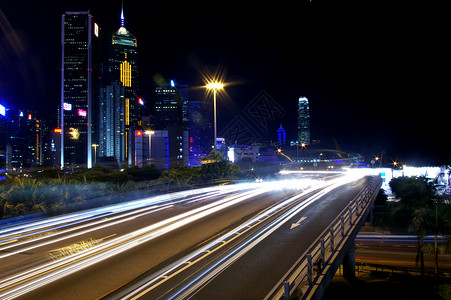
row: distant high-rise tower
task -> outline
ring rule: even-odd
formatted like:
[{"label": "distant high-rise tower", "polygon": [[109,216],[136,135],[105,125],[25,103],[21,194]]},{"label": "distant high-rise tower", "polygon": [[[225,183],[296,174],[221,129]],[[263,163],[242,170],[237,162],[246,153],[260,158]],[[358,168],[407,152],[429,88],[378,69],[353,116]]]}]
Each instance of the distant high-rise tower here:
[{"label": "distant high-rise tower", "polygon": [[286,145],[286,132],[282,126],[282,124],[280,124],[280,126],[278,130],[277,129],[278,141],[278,147],[285,147]]},{"label": "distant high-rise tower", "polygon": [[154,115],[155,121],[155,125],[156,129],[163,130],[167,130],[169,126],[174,126],[183,127],[183,105],[181,97],[180,92],[175,86],[175,85],[171,80],[171,86],[160,87],[156,87],[154,96],[155,98],[155,111]]},{"label": "distant high-rise tower", "polygon": [[100,108],[100,114],[99,135],[100,133],[98,156],[101,157],[114,157],[118,163],[122,163],[126,161],[126,152],[125,148],[126,142],[125,120],[124,87],[119,81],[115,81],[102,89]]},{"label": "distant high-rise tower", "polygon": [[100,67],[100,27],[93,20],[93,16],[88,12],[67,12],[62,15],[61,30],[62,54],[61,81],[61,127],[62,131],[61,138],[61,167],[74,166],[91,168],[93,159],[93,145],[97,143],[97,136],[93,134],[98,123],[99,87],[98,83],[101,76]]},{"label": "distant high-rise tower", "polygon": [[309,103],[307,98],[305,97],[300,97],[298,103],[298,140],[299,144],[310,144],[310,124],[309,107]]},{"label": "distant high-rise tower", "polygon": [[109,62],[108,60],[109,78],[109,82],[120,81],[124,87],[125,95],[124,94],[125,108],[125,124],[127,127],[135,125],[138,120],[137,110],[138,100],[138,63],[137,40],[124,26],[124,15],[122,9],[121,16],[121,27],[112,35],[112,43],[109,49]]},{"label": "distant high-rise tower", "polygon": [[35,114],[28,111],[16,110],[9,110],[7,117],[7,130],[8,134],[7,143],[7,169],[17,168],[18,169],[34,167],[40,165],[42,154],[41,156],[42,140],[42,127],[39,120],[36,118]]},{"label": "distant high-rise tower", "polygon": [[128,148],[128,142],[130,130],[133,126],[137,126],[139,122],[138,109],[138,83],[137,42],[136,38],[124,27],[125,23],[124,14],[122,8],[120,27],[112,36],[112,42],[109,47],[108,64],[108,74],[105,88],[102,89],[102,97],[100,109],[101,130],[99,131],[100,137],[100,147],[99,156],[114,156],[118,162],[125,162],[129,153]]},{"label": "distant high-rise tower", "polygon": [[205,101],[188,101],[187,112],[187,120],[188,118],[187,126],[189,130],[190,138],[190,163],[192,166],[197,165],[201,165],[201,158],[207,155],[211,150],[211,142],[213,138],[213,124],[212,120],[213,112],[213,103]]}]

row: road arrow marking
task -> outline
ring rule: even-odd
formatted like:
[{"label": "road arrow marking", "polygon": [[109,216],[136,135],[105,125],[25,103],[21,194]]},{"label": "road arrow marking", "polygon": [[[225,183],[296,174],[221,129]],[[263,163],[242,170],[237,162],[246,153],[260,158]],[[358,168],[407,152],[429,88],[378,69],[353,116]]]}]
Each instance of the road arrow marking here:
[{"label": "road arrow marking", "polygon": [[290,228],[290,230],[300,225],[302,221],[303,221],[308,217],[301,217],[296,223],[292,223],[292,224]]}]

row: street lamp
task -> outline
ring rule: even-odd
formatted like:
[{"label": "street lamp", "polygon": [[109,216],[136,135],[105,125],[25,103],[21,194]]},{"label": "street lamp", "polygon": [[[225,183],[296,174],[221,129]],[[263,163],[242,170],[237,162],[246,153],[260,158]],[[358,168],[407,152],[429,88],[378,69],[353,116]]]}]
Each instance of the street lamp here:
[{"label": "street lamp", "polygon": [[213,89],[214,99],[214,151],[217,152],[217,141],[216,143],[217,135],[217,130],[216,111],[216,93],[218,89],[222,89],[223,88],[223,84],[218,82],[211,82],[206,85],[207,90],[208,89]]},{"label": "street lamp", "polygon": [[146,130],[148,131],[143,132],[148,135],[149,153],[148,158],[149,156],[149,166],[151,162],[151,135],[156,133],[154,131]]},{"label": "street lamp", "polygon": [[96,153],[97,147],[100,145],[96,144],[92,144],[92,147],[94,147],[95,155],[94,159],[95,159],[94,165],[95,163],[96,165]]},{"label": "street lamp", "polygon": [[296,151],[297,158],[298,163],[299,161],[299,147],[300,145],[301,147],[301,152],[303,147],[304,148],[306,149],[306,143],[303,142],[299,145],[299,143],[296,144],[296,148],[297,152]]}]

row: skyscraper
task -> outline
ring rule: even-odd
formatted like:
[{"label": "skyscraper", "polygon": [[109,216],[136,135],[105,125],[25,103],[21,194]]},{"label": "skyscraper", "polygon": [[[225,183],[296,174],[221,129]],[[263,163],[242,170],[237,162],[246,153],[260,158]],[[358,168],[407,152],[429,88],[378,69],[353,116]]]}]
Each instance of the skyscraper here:
[{"label": "skyscraper", "polygon": [[[0,104],[0,170],[5,169],[6,167],[6,152],[7,132],[7,124],[6,111],[6,107]],[[2,172],[1,170],[0,173]]]},{"label": "skyscraper", "polygon": [[188,121],[187,126],[189,129],[190,140],[189,151],[190,166],[201,165],[201,157],[206,156],[211,150],[211,142],[213,138],[213,124],[212,120],[213,110],[213,103],[204,101],[188,101],[187,116]]},{"label": "skyscraper", "polygon": [[310,124],[309,107],[309,103],[307,98],[305,97],[300,97],[298,101],[298,140],[299,144],[310,144]]},{"label": "skyscraper", "polygon": [[154,115],[155,119],[155,125],[156,129],[162,130],[166,130],[172,126],[183,127],[183,105],[181,97],[180,92],[171,81],[171,86],[159,87],[155,87],[155,111]]},{"label": "skyscraper", "polygon": [[7,152],[8,152],[6,164],[7,164],[7,169],[14,169],[19,170],[26,168],[34,167],[40,164],[41,152],[40,154],[41,140],[41,129],[39,120],[35,117],[34,113],[28,111],[16,110],[9,110],[7,117],[7,130],[8,134],[7,145],[8,143]]},{"label": "skyscraper", "polygon": [[101,93],[100,114],[99,135],[100,133],[98,157],[114,157],[117,162],[122,163],[126,161],[126,155],[125,144],[126,142],[125,123],[124,86],[119,81],[115,81],[103,88]]},{"label": "skyscraper", "polygon": [[278,130],[277,129],[278,143],[278,147],[285,147],[286,145],[286,132],[284,128],[283,129],[282,124],[280,124],[280,126]]},{"label": "skyscraper", "polygon": [[123,8],[121,11],[121,21],[120,28],[113,34],[111,43],[108,50],[108,66],[107,83],[102,92],[102,98],[100,110],[100,118],[101,122],[99,134],[100,142],[99,156],[114,156],[119,163],[125,162],[129,153],[128,146],[130,129],[139,124],[138,103],[138,82],[137,41],[135,37],[124,27],[125,23]]},{"label": "skyscraper", "polygon": [[62,53],[61,82],[61,167],[69,166],[78,167],[92,167],[93,156],[92,145],[98,143],[97,136],[93,134],[98,123],[99,87],[98,83],[101,77],[100,62],[100,27],[93,20],[93,16],[88,12],[67,12],[62,15],[61,31]]},{"label": "skyscraper", "polygon": [[155,101],[154,120],[154,126],[157,131],[167,132],[167,154],[168,162],[167,166],[170,168],[174,168],[189,164],[189,135],[187,130],[185,130],[183,107],[183,102],[185,101],[187,107],[189,102],[187,92],[188,90],[186,86],[176,86],[173,80],[170,81],[170,86],[166,85],[155,88],[155,92],[154,97]]}]

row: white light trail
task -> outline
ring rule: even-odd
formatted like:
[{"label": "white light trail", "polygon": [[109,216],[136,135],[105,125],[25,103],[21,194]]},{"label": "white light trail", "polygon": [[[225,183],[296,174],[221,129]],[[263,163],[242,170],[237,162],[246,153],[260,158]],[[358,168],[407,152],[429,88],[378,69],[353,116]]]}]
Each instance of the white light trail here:
[{"label": "white light trail", "polygon": [[[314,186],[280,203],[265,211],[225,234],[217,238],[203,247],[193,252],[157,273],[154,277],[147,282],[123,297],[123,299],[137,299],[203,259],[221,248],[247,231],[253,228],[291,203],[308,194],[320,189],[319,191],[294,207],[290,209],[277,219],[266,226],[248,240],[205,271],[170,298],[176,298],[181,293],[187,290],[186,294],[197,288],[215,276],[233,262],[246,253],[265,238],[275,231],[300,212],[326,194],[335,189],[350,182],[357,180],[360,177],[352,176],[340,178],[327,182],[320,181]],[[284,181],[288,185],[290,181]],[[281,182],[274,182],[276,185]],[[205,253],[202,257],[199,255]]]},{"label": "white light trail", "polygon": [[[69,228],[60,233],[61,237],[51,240],[20,250],[22,252],[87,233],[96,230],[128,221],[141,215],[151,213],[171,207],[177,203],[197,201],[215,196],[228,195],[224,198],[213,202],[207,202],[201,206],[129,233],[106,240],[83,251],[52,261],[48,261],[38,266],[0,280],[0,299],[11,299],[101,261],[174,230],[243,201],[267,192],[282,188],[306,189],[303,194],[330,184],[322,181],[302,180],[288,181],[242,184],[207,188],[164,195],[129,202],[60,217],[38,221],[36,227],[31,224],[21,225],[16,228],[8,228],[7,232],[1,232],[5,238],[8,234],[26,234],[31,231],[53,226],[62,226],[68,222],[80,222],[84,219],[90,219],[90,223],[77,225],[73,230]],[[284,201],[263,213],[260,218],[267,216],[288,203]],[[19,253],[17,250],[0,256],[2,258]],[[109,216],[108,220],[95,220],[100,214],[102,218]],[[12,244],[5,244],[8,249],[17,246]],[[293,201],[301,196],[296,196],[288,200]],[[69,233],[78,230],[83,230],[79,232]],[[205,195],[196,198],[195,195]],[[308,186],[314,186],[308,190]],[[235,191],[240,193],[234,195]],[[118,215],[108,215],[114,213]],[[21,245],[29,242],[25,241]]]},{"label": "white light trail", "polygon": [[[0,298],[8,299],[17,297],[31,290],[68,275],[119,253],[121,253],[135,246],[149,241],[166,233],[237,203],[271,190],[271,186],[264,186],[251,184],[258,189],[243,192],[239,194],[227,197],[222,200],[207,204],[200,207],[167,219],[146,227],[127,234],[104,242],[86,250],[45,264],[4,279],[0,281]],[[225,188],[220,189],[228,192],[233,191],[249,189],[250,186],[241,185],[241,187]]]}]

